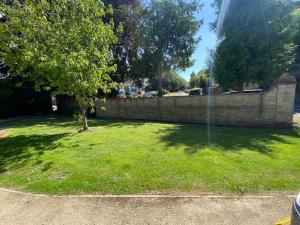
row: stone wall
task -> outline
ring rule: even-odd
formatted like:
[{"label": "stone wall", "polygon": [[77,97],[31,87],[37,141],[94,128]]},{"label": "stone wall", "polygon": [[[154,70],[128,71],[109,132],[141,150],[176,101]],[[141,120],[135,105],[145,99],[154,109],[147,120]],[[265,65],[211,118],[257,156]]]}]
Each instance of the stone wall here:
[{"label": "stone wall", "polygon": [[[260,93],[249,93],[222,95],[215,95],[210,97],[211,107],[210,117],[212,124],[218,125],[231,126],[264,127],[292,127],[293,121],[294,104],[296,83],[295,78],[291,75],[287,73],[280,77],[270,90]],[[96,102],[96,114],[98,118],[121,119],[146,120],[156,121],[177,122],[199,123],[204,124],[208,122],[208,96],[188,96],[184,97],[139,98],[135,99],[108,99],[104,102]],[[104,106],[105,110],[102,109]]]}]

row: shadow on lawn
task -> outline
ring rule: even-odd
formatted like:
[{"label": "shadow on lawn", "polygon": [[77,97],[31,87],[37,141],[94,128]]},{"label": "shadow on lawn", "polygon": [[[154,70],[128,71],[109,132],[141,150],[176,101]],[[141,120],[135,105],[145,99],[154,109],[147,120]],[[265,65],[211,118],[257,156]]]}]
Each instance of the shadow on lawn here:
[{"label": "shadow on lawn", "polygon": [[[57,127],[61,127],[65,128],[70,127],[76,129],[81,127],[81,123],[72,117],[69,117],[56,115],[54,116],[30,116],[18,117],[10,119],[0,120],[0,128],[3,127],[11,127],[20,128],[34,126],[42,126]],[[132,126],[136,127],[137,126],[143,125],[146,123],[142,121],[111,120],[105,119],[89,119],[88,122],[89,127],[95,127],[100,126],[113,127]]]},{"label": "shadow on lawn", "polygon": [[46,171],[51,168],[52,162],[42,162],[41,157],[44,153],[44,152],[53,150],[61,145],[55,142],[69,135],[68,133],[61,133],[63,134],[47,135],[29,135],[9,136],[1,139],[0,144],[0,173],[6,172],[8,170],[12,170],[23,167],[30,162],[36,165],[42,164],[42,171]]},{"label": "shadow on lawn", "polygon": [[270,154],[272,151],[269,144],[273,142],[285,143],[286,144],[291,144],[289,138],[300,138],[300,129],[297,128],[280,130],[278,129],[266,129],[244,128],[215,127],[212,127],[211,138],[212,141],[210,145],[208,142],[207,126],[192,125],[184,124],[185,125],[180,125],[160,131],[162,135],[160,140],[166,143],[168,147],[173,147],[181,145],[185,145],[185,150],[187,154],[193,154],[204,149],[204,148],[209,147],[215,148],[216,150],[238,152],[245,149],[259,152],[263,154]]}]

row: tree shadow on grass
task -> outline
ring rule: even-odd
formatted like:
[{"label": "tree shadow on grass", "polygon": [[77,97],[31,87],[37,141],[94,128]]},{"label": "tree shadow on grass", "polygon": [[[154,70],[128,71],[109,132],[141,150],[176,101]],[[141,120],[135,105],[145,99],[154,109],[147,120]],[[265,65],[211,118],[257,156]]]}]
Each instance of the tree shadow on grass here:
[{"label": "tree shadow on grass", "polygon": [[[41,157],[44,153],[44,152],[53,150],[60,146],[60,145],[57,141],[69,135],[69,133],[60,133],[62,134],[46,135],[26,135],[10,136],[0,139],[0,173],[6,172],[8,170],[12,170],[20,168],[27,165],[29,162],[38,165],[43,164]],[[51,168],[52,162],[45,162],[42,169],[44,172]]]},{"label": "tree shadow on grass", "polygon": [[[57,116],[24,116],[8,119],[0,120],[0,128],[2,127],[6,128],[7,127],[21,128],[33,126],[49,126],[54,128],[59,127],[65,128],[70,127],[76,129],[81,127],[81,123],[72,117],[70,117],[55,115]],[[89,127],[93,128],[94,127],[104,126],[107,127],[113,127],[132,126],[136,127],[137,126],[143,125],[146,123],[143,121],[136,121],[120,120],[98,119],[89,119],[88,122]]]},{"label": "tree shadow on grass", "polygon": [[98,119],[92,119],[94,120],[89,120],[89,126],[92,127],[102,126],[109,127],[118,127],[129,126],[136,127],[144,125],[147,122],[143,121],[136,121],[120,120],[116,120]]},{"label": "tree shadow on grass", "polygon": [[300,129],[297,128],[280,130],[278,129],[266,129],[244,128],[216,127],[212,127],[211,138],[211,143],[209,143],[207,128],[206,126],[182,124],[184,125],[177,125],[174,127],[165,129],[159,133],[161,133],[161,141],[166,143],[167,147],[184,146],[187,154],[194,154],[208,147],[220,151],[224,151],[239,152],[243,149],[254,151],[264,154],[270,154],[272,150],[269,145],[273,142],[291,144],[291,140],[289,138],[300,138]]}]

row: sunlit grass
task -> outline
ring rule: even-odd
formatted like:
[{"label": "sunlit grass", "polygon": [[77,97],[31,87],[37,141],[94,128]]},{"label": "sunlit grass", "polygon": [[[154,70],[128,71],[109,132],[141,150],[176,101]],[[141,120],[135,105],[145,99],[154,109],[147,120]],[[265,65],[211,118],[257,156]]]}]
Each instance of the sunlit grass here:
[{"label": "sunlit grass", "polygon": [[23,117],[0,121],[0,127],[10,127],[10,135],[0,139],[0,186],[35,192],[57,194],[84,193],[127,194],[131,193],[164,192],[188,192],[239,193],[243,194],[273,191],[295,191],[300,189],[300,129],[281,130],[213,127],[212,132],[213,145],[207,145],[207,132],[205,126],[198,125],[96,120],[89,121],[93,132],[89,133],[78,133],[76,129],[80,126],[70,118],[56,117]]}]

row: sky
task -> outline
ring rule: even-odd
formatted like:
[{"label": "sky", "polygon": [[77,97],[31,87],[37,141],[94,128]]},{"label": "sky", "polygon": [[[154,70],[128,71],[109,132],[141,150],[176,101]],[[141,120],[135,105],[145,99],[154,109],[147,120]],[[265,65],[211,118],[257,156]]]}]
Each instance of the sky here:
[{"label": "sky", "polygon": [[194,65],[184,71],[178,71],[181,76],[187,80],[189,80],[192,72],[197,72],[205,68],[205,62],[207,58],[209,49],[213,49],[215,47],[217,39],[215,34],[214,32],[210,30],[210,23],[214,21],[216,18],[215,12],[211,5],[213,1],[214,0],[204,0],[202,1],[204,5],[202,9],[198,14],[197,12],[197,17],[204,20],[204,24],[201,27],[197,34],[198,35],[200,35],[201,39],[192,57],[193,60],[195,60]]}]

